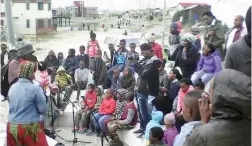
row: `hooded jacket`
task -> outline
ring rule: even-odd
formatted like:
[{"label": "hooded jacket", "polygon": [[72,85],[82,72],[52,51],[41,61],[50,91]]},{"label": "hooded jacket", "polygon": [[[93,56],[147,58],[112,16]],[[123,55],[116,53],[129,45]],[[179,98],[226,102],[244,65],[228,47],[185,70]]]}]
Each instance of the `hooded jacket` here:
[{"label": "hooded jacket", "polygon": [[[50,50],[47,57],[44,59],[46,60],[44,60],[48,68],[51,67],[53,67],[57,70],[60,65],[60,63],[56,56],[54,51]],[[49,60],[49,56],[53,56],[53,59],[51,60]]]},{"label": "hooded jacket", "polygon": [[139,75],[137,81],[135,89],[136,90],[139,92],[148,94],[152,96],[158,96],[159,90],[159,75],[158,68],[160,67],[161,63],[161,62],[155,55],[148,59],[145,59],[135,64],[135,69],[138,75]]},{"label": "hooded jacket", "polygon": [[152,120],[149,120],[151,121],[147,124],[145,132],[145,139],[149,140],[149,133],[151,128],[156,127],[161,127],[160,123],[163,119],[163,113],[160,111],[155,111],[157,112],[152,112],[152,116],[151,114]]},{"label": "hooded jacket", "polygon": [[116,109],[116,102],[113,98],[112,96],[109,98],[104,98],[101,104],[99,111],[100,114],[108,115],[112,115]]},{"label": "hooded jacket", "polygon": [[[67,87],[65,86],[69,85],[69,83],[71,80],[71,76],[66,73],[64,67],[62,66],[60,66],[57,71],[56,79],[55,80],[58,86],[60,86],[62,88]],[[61,71],[65,73],[63,74],[60,75],[59,72],[61,72]]]},{"label": "hooded jacket", "polygon": [[207,73],[211,73],[214,74],[220,71],[221,71],[222,68],[221,63],[221,59],[217,53],[218,52],[215,52],[211,54],[212,55],[206,56],[202,55],[201,58],[198,63],[197,70],[198,71],[202,70]]},{"label": "hooded jacket", "polygon": [[134,91],[135,84],[136,82],[135,78],[132,74],[132,71],[129,67],[128,72],[128,76],[123,76],[120,80],[120,87],[129,91]]},{"label": "hooded jacket", "polygon": [[212,115],[211,119],[208,123],[194,129],[190,137],[188,137],[187,141],[183,146],[250,146],[251,144],[251,82],[251,78],[242,73],[235,70],[227,69],[215,75],[213,83],[213,95],[211,103],[212,105]]}]

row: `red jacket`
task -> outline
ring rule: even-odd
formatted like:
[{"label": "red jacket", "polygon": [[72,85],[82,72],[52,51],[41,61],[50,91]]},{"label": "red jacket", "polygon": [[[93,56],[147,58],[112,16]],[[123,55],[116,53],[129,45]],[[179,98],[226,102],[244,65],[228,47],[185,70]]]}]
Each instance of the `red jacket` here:
[{"label": "red jacket", "polygon": [[111,98],[104,98],[101,104],[99,111],[100,114],[109,115],[109,114],[113,114],[116,109],[116,101],[112,98],[114,97],[109,97]]},{"label": "red jacket", "polygon": [[89,105],[87,106],[91,109],[93,109],[97,101],[97,97],[95,91],[91,91],[93,92],[86,92],[85,100],[84,103],[85,101],[84,105]]},{"label": "red jacket", "polygon": [[163,55],[161,46],[157,43],[154,43],[152,47],[153,50],[155,55],[161,60],[159,61],[163,61]]}]

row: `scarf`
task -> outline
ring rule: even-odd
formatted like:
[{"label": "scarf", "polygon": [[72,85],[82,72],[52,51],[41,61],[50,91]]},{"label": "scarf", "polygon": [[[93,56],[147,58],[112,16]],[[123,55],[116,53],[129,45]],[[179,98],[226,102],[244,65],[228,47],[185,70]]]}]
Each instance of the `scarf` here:
[{"label": "scarf", "polygon": [[127,103],[126,96],[127,90],[123,89],[118,89],[117,91],[119,95],[120,93],[120,101],[119,98],[116,102],[116,109],[114,113],[114,115],[117,120],[121,119],[122,116],[124,111],[124,108]]}]

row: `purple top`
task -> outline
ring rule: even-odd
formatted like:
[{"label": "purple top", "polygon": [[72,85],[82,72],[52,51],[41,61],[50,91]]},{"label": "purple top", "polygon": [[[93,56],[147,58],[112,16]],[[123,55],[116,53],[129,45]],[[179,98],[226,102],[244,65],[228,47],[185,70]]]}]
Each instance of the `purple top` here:
[{"label": "purple top", "polygon": [[222,67],[221,64],[221,60],[219,56],[215,51],[214,53],[208,56],[206,56],[202,55],[201,58],[198,63],[197,70],[198,71],[202,70],[207,73],[211,73],[214,74],[220,71],[221,71]]},{"label": "purple top", "polygon": [[175,138],[178,134],[178,132],[176,128],[177,127],[173,127],[173,128],[166,129],[164,132],[164,138],[163,139],[164,143],[168,145],[169,146],[173,146],[173,142]]}]

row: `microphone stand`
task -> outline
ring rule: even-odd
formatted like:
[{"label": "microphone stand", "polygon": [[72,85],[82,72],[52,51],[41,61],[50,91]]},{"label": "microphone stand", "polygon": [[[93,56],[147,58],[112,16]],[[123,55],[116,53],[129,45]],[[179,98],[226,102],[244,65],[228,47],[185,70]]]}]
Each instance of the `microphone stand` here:
[{"label": "microphone stand", "polygon": [[92,116],[98,124],[99,128],[102,132],[102,136],[100,137],[101,139],[101,146],[104,146],[104,139],[102,138],[106,138],[105,139],[108,143],[109,141],[107,137],[104,133],[106,132],[104,131],[100,128],[100,126],[98,120],[95,118],[94,113],[95,112],[92,112],[88,105],[87,104],[87,103],[84,96],[80,97],[82,98],[89,111],[89,113],[90,111]]},{"label": "microphone stand", "polygon": [[[76,137],[76,132],[75,128],[74,128],[73,133],[74,131],[74,136],[73,140],[66,140],[64,139],[60,136],[56,134],[55,135],[59,137],[61,139],[66,142],[72,142],[73,144],[73,146],[77,143],[79,142],[82,143],[90,143],[92,142],[83,141],[79,141]],[[74,108],[78,109],[74,104],[71,100],[70,102],[70,99],[65,95],[67,94],[61,93],[64,95],[65,99],[67,99],[72,105],[72,118],[74,127],[75,127],[75,123],[74,116],[75,118],[75,112]],[[51,90],[51,89],[49,86],[50,90]]]}]

